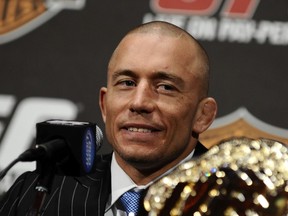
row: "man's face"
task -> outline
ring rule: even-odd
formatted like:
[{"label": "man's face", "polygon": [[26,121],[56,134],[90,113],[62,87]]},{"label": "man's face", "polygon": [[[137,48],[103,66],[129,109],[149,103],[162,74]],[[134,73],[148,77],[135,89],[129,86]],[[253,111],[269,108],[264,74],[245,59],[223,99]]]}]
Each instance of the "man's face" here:
[{"label": "man's face", "polygon": [[187,156],[188,153],[192,151],[195,146],[196,142],[191,136],[195,120],[195,114],[197,110],[200,99],[199,92],[200,86],[199,81],[196,75],[198,71],[197,63],[198,59],[194,46],[181,38],[176,38],[165,36],[161,36],[154,34],[131,34],[122,41],[115,54],[108,70],[108,81],[107,88],[102,88],[100,94],[100,104],[104,121],[106,126],[106,130],[107,138],[113,147],[118,163],[130,163],[141,168],[149,169],[160,167],[170,162],[178,162]]}]

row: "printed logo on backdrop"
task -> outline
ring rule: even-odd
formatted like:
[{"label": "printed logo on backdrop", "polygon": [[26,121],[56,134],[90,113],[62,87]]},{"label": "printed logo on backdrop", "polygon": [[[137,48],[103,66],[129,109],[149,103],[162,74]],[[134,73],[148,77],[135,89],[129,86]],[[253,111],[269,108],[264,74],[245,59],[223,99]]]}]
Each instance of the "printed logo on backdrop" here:
[{"label": "printed logo on backdrop", "polygon": [[[22,100],[18,100],[14,95],[0,95],[0,171],[27,149],[31,147],[35,138],[36,132],[36,123],[50,119],[60,119],[75,120],[78,114],[78,108],[76,104],[66,99],[51,98],[33,97],[26,98]],[[0,184],[0,194],[7,189],[17,176],[27,170],[32,170],[36,167],[34,163],[19,163],[10,170]]]},{"label": "printed logo on backdrop", "polygon": [[73,10],[82,9],[85,4],[85,0],[23,0],[11,0],[7,1],[1,1],[0,8],[0,16],[1,14],[0,23],[0,44],[6,43],[16,39],[26,34],[45,23],[47,21],[59,13],[62,9],[69,9]]},{"label": "printed logo on backdrop", "polygon": [[[205,41],[212,41],[236,43],[241,43],[245,44],[255,42],[258,44],[282,45],[288,45],[288,22],[284,22],[272,20],[254,20],[253,17],[255,13],[261,7],[261,0],[172,0],[150,0],[150,4],[151,10],[155,13],[146,13],[143,18],[143,23],[155,20],[159,20],[171,22],[180,27],[185,29],[197,38],[197,39]],[[286,12],[287,8],[282,8]]]}]

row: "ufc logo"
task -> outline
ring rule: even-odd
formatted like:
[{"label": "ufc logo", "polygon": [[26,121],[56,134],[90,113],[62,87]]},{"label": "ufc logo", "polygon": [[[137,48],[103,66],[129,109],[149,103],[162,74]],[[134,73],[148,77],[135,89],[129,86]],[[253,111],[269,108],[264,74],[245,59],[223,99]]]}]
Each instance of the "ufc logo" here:
[{"label": "ufc logo", "polygon": [[[76,118],[78,111],[77,105],[68,100],[64,99],[34,97],[26,98],[20,101],[19,102],[14,95],[0,95],[0,138],[2,137],[0,145],[0,171],[13,160],[17,158],[20,154],[30,147],[35,137],[36,127],[36,123],[42,121],[53,118],[62,119],[67,119],[71,120]],[[19,164],[23,170],[24,166],[28,170],[34,167],[29,162],[24,164]],[[9,123],[7,120],[10,118]]]},{"label": "ufc logo", "polygon": [[[255,11],[257,7],[261,0],[151,0],[151,4],[152,8],[158,12],[179,13],[190,15],[197,15],[210,16],[214,15],[217,11],[221,10],[220,13],[221,16],[243,18],[249,18],[253,16]],[[223,5],[221,9],[221,5]]]}]

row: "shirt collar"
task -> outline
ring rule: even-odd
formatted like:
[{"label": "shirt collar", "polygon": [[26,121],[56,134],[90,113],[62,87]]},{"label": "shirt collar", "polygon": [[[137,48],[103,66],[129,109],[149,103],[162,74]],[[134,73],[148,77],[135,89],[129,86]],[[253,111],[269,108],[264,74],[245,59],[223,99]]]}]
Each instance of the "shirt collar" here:
[{"label": "shirt collar", "polygon": [[111,205],[113,205],[122,194],[131,189],[138,186],[133,182],[133,181],[124,171],[119,165],[116,160],[115,158],[115,154],[113,153],[111,164]]},{"label": "shirt collar", "polygon": [[108,210],[115,203],[122,194],[131,189],[135,188],[144,189],[148,187],[156,181],[165,175],[169,173],[174,169],[180,164],[192,158],[193,155],[195,150],[193,150],[190,154],[174,167],[170,169],[157,178],[152,181],[146,185],[141,185],[143,186],[136,185],[134,181],[126,174],[124,170],[120,167],[115,158],[115,154],[113,153],[112,157],[111,166],[111,201],[107,208]]}]

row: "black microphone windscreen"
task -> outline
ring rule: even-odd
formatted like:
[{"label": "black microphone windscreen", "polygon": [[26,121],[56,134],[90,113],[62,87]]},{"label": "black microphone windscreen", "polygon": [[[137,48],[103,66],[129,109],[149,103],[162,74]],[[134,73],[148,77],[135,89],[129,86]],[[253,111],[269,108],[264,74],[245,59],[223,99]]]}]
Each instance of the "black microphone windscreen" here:
[{"label": "black microphone windscreen", "polygon": [[[37,160],[37,169],[41,169],[43,167],[43,163],[55,166],[56,173],[71,176],[81,176],[93,172],[95,169],[95,162],[96,154],[103,141],[103,134],[99,127],[95,123],[87,122],[82,122],[62,120],[50,120],[42,122],[36,124],[36,140],[37,148],[44,148],[47,153],[46,157],[41,160]],[[61,139],[63,142],[59,142]],[[64,142],[64,147],[62,146]]]}]

